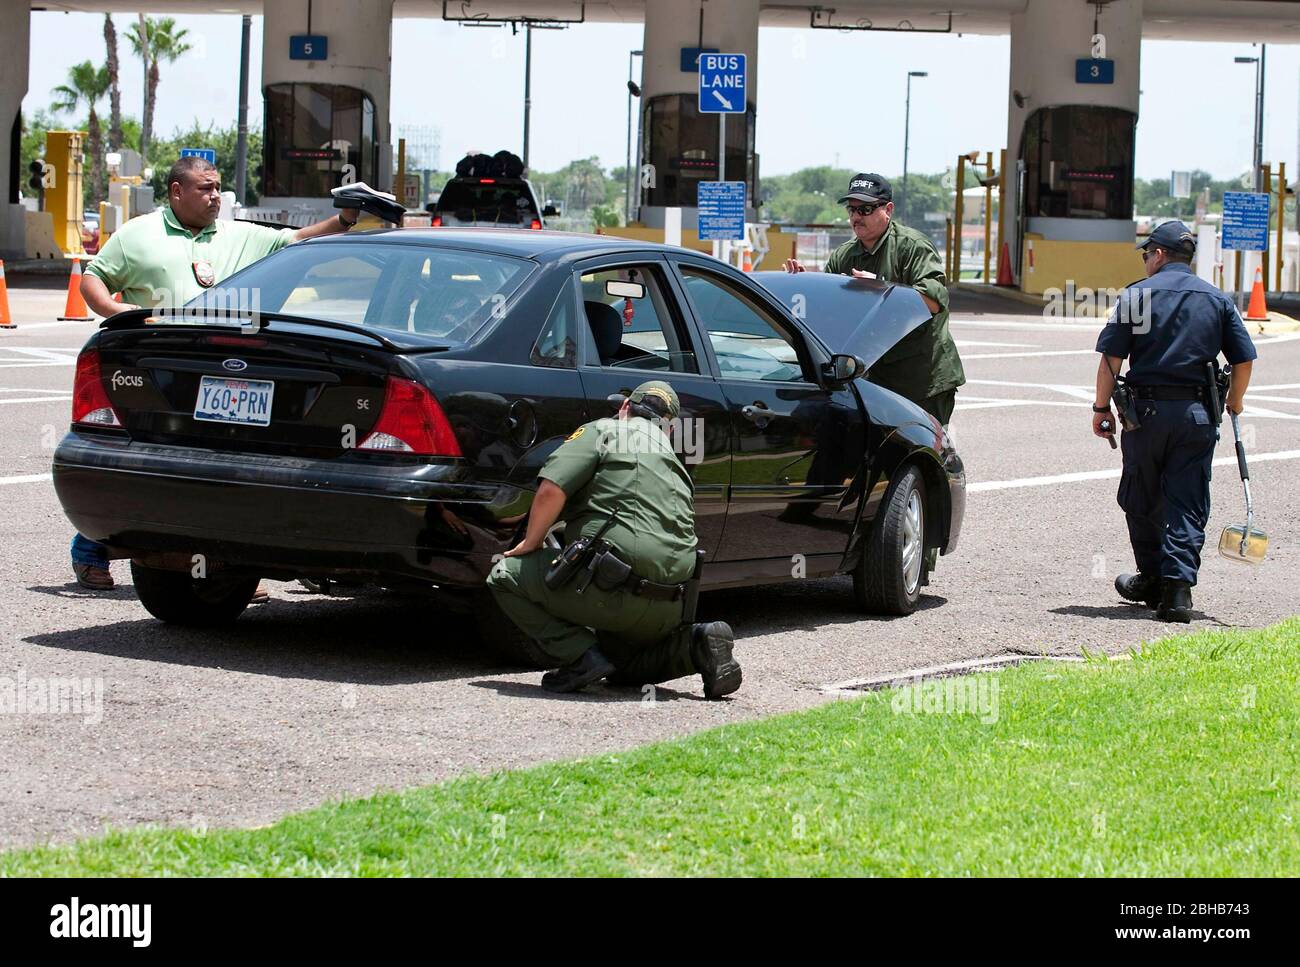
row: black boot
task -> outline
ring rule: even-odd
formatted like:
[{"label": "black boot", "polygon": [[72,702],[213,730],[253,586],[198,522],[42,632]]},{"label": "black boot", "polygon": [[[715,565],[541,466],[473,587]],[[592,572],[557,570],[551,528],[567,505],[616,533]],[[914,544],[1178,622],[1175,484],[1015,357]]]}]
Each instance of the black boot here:
[{"label": "black boot", "polygon": [[542,680],[542,688],[550,692],[565,693],[576,692],[614,672],[615,667],[594,645],[575,661],[570,664],[544,674]]},{"label": "black boot", "polygon": [[738,690],[742,681],[742,669],[733,656],[734,634],[727,622],[717,621],[692,625],[691,658],[703,681],[705,698],[719,698]]},{"label": "black boot", "polygon": [[1120,596],[1129,601],[1137,603],[1145,603],[1150,607],[1154,609],[1159,606],[1161,591],[1161,580],[1159,576],[1150,576],[1139,573],[1137,574],[1121,574],[1115,581],[1115,587]]},{"label": "black boot", "polygon": [[1167,579],[1163,583],[1163,589],[1156,616],[1161,620],[1168,622],[1189,623],[1191,619],[1192,599],[1189,582]]}]

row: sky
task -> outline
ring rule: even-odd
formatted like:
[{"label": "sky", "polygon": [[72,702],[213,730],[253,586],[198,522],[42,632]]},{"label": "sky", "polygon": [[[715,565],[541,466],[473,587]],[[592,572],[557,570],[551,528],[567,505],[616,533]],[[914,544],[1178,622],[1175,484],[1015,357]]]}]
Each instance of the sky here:
[{"label": "sky", "polygon": [[[909,69],[930,72],[913,82],[909,169],[934,173],[951,166],[956,155],[973,149],[997,151],[1005,142],[1009,37],[850,35],[829,31],[764,28],[760,33],[757,69],[757,144],[762,174],[776,175],[823,163],[895,174],[902,171],[905,81]],[[431,19],[409,19],[393,35],[392,123],[439,129],[443,170],[469,150],[521,149],[523,105],[523,37],[505,30],[472,29]],[[1235,55],[1255,55],[1251,45],[1152,41],[1143,43],[1136,171],[1140,178],[1167,178],[1172,170],[1202,168],[1223,179],[1245,172],[1252,157],[1254,68],[1232,63]],[[623,164],[625,155],[628,56],[644,39],[640,25],[585,24],[565,30],[534,31],[530,165],[543,172],[594,154],[607,168]],[[239,16],[177,16],[196,49],[162,71],[155,127],[164,134],[193,122],[232,124],[236,118],[240,28]],[[49,89],[66,81],[68,66],[83,59],[103,63],[102,15],[33,12],[29,90],[23,106],[28,115],[50,103]],[[1267,60],[1264,159],[1287,161],[1292,178],[1300,174],[1296,156],[1300,84],[1300,47],[1270,45]],[[124,40],[130,16],[118,14],[123,112],[139,116],[143,97],[141,67]],[[260,128],[261,28],[253,18],[249,124]]]}]

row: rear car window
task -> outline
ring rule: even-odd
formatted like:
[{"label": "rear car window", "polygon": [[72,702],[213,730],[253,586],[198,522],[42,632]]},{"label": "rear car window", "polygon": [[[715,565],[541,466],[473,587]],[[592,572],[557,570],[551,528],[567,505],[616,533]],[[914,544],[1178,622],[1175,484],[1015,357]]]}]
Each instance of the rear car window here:
[{"label": "rear car window", "polygon": [[226,310],[236,304],[243,308],[435,336],[453,342],[468,342],[501,313],[501,308],[536,266],[531,261],[501,255],[409,245],[341,242],[315,245],[294,245],[260,261],[189,303],[188,308]]},{"label": "rear car window", "polygon": [[444,188],[437,204],[438,211],[452,216],[462,221],[483,221],[504,224],[524,224],[538,215],[527,185],[521,181],[499,180],[488,182],[451,180]]}]

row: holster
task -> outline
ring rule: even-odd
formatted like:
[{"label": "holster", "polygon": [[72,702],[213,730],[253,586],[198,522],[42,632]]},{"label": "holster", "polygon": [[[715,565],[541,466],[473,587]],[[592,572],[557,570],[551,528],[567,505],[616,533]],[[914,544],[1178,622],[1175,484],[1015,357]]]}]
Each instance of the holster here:
[{"label": "holster", "polygon": [[1141,429],[1141,423],[1132,389],[1123,378],[1116,376],[1111,393],[1111,398],[1116,408],[1119,419],[1124,430],[1131,431]]},{"label": "holster", "polygon": [[624,561],[608,542],[600,541],[594,550],[588,568],[592,580],[599,589],[606,591],[626,590],[633,594],[656,600],[675,600],[685,597],[689,589],[689,583],[667,584],[650,580],[637,574],[628,562]]},{"label": "holster", "polygon": [[1231,381],[1231,366],[1220,368],[1216,359],[1207,364],[1207,383],[1208,403],[1211,417],[1216,427],[1221,425]]}]

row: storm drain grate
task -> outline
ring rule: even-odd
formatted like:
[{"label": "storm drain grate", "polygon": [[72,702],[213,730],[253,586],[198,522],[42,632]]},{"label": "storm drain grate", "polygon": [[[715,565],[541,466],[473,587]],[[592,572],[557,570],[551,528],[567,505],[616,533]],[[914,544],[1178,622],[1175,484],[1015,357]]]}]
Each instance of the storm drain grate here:
[{"label": "storm drain grate", "polygon": [[875,691],[903,684],[915,684],[922,681],[946,678],[1015,666],[1026,662],[1045,660],[1069,662],[1083,662],[1083,657],[1073,656],[1035,655],[1015,653],[1011,653],[992,657],[968,660],[921,668],[903,670],[871,677],[855,679],[820,686],[819,691],[828,694],[849,694]]}]

